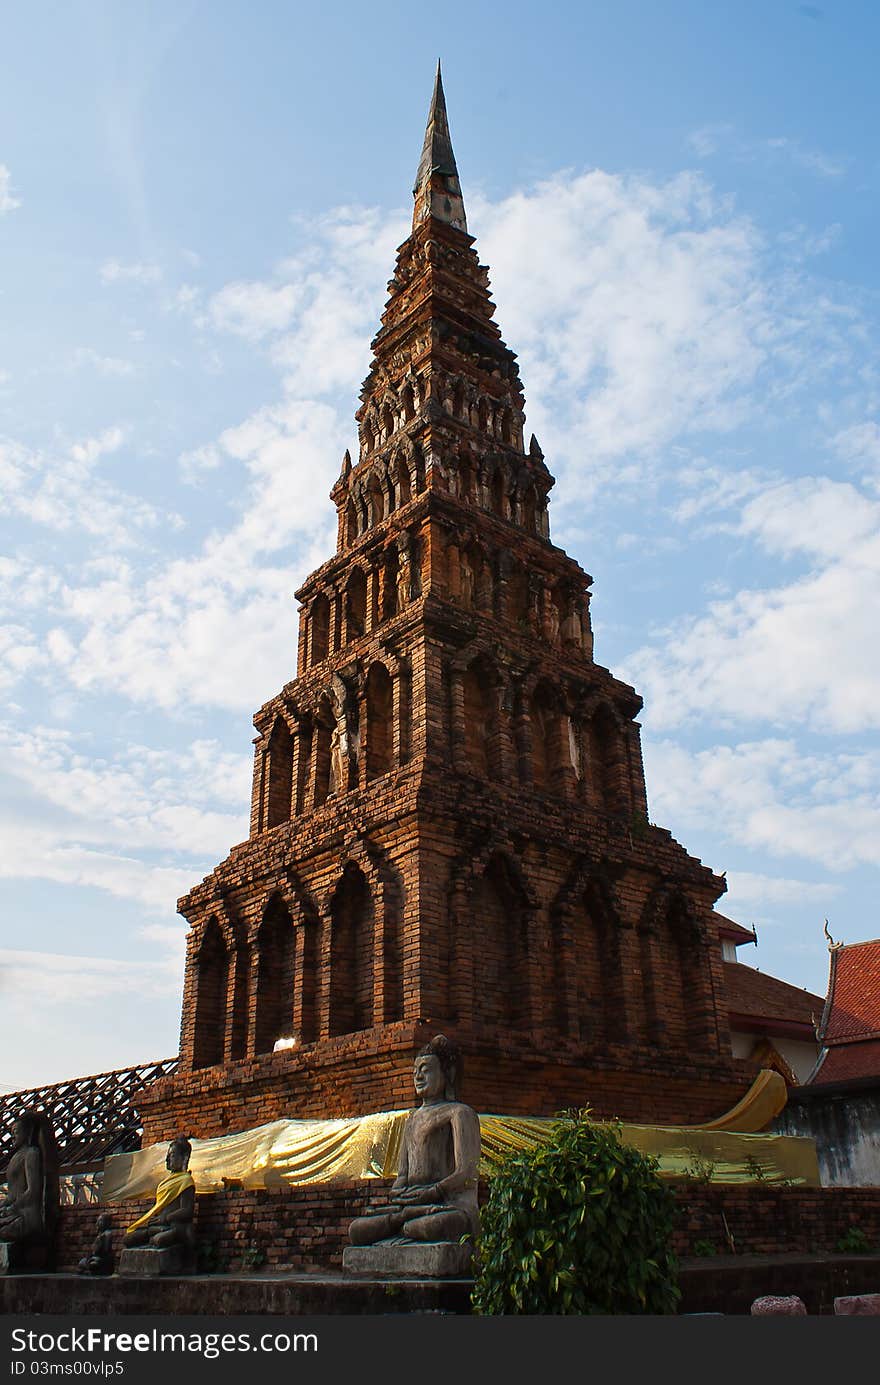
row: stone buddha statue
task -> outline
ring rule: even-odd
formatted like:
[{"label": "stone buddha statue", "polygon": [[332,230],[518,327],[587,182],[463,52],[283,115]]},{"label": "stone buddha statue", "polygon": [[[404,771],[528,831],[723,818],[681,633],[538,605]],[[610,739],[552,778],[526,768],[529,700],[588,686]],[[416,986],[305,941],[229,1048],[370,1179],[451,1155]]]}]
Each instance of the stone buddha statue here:
[{"label": "stone buddha statue", "polygon": [[479,1231],[477,1193],[480,1150],[479,1116],[472,1108],[454,1099],[457,1055],[445,1037],[440,1034],[417,1055],[414,1064],[414,1087],[421,1104],[405,1120],[398,1173],[386,1202],[372,1206],[350,1225],[349,1236],[353,1247],[448,1242],[459,1243],[464,1236],[475,1238]]},{"label": "stone buddha statue", "polygon": [[167,1174],[158,1183],[153,1207],[128,1228],[124,1240],[124,1248],[146,1247],[157,1249],[179,1247],[186,1251],[194,1248],[193,1220],[195,1208],[195,1188],[193,1179],[188,1169],[192,1148],[188,1139],[180,1135],[169,1143],[166,1159]]},{"label": "stone buddha statue", "polygon": [[33,1268],[40,1268],[35,1259],[49,1261],[52,1252],[59,1207],[59,1159],[52,1126],[45,1114],[31,1109],[22,1112],[15,1122],[13,1151],[6,1169],[7,1196],[0,1204],[0,1243],[5,1243],[1,1266],[4,1270],[34,1260]]},{"label": "stone buddha statue", "polygon": [[113,1263],[113,1219],[109,1213],[104,1212],[97,1217],[96,1232],[91,1251],[78,1262],[77,1273],[83,1275],[108,1275],[112,1273]]}]

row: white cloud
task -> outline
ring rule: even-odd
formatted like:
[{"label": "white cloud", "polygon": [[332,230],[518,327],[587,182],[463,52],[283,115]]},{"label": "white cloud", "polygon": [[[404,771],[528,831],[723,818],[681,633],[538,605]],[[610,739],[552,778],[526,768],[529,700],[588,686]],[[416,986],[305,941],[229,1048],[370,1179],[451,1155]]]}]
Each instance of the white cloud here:
[{"label": "white cloud", "polygon": [[731,842],[782,857],[797,857],[817,863],[836,873],[864,864],[875,865],[880,834],[880,754],[808,754],[792,739],[778,739],[718,745],[695,753],[672,741],[654,742],[646,738],[645,755],[652,819],[670,827],[676,836],[686,839],[689,832],[705,832],[707,823]]},{"label": "white cloud", "polygon": [[756,541],[767,553],[787,557],[804,554],[812,566],[805,574],[775,587],[741,591],[731,598],[711,603],[705,614],[681,620],[663,631],[629,658],[621,672],[645,692],[652,727],[662,728],[705,717],[736,722],[808,723],[815,730],[849,733],[880,726],[880,644],[876,637],[876,613],[880,605],[880,502],[864,496],[851,485],[821,478],[806,478],[773,486],[748,502],[742,512],[738,533]]},{"label": "white cloud", "polygon": [[109,356],[103,356],[92,348],[80,347],[73,353],[73,368],[87,367],[92,368],[102,375],[109,376],[125,377],[134,373],[134,365],[130,360]]},{"label": "white cloud", "polygon": [[0,878],[46,880],[72,887],[92,887],[164,915],[174,908],[178,897],[191,888],[198,878],[194,868],[153,865],[134,857],[88,847],[64,838],[64,834],[31,821],[24,827],[20,821],[7,819],[1,823],[3,851],[0,861]]},{"label": "white cloud", "polygon": [[124,744],[109,757],[97,755],[89,739],[45,726],[26,731],[0,725],[5,806],[0,809],[0,879],[44,879],[70,886],[95,888],[156,914],[171,914],[178,900],[231,846],[246,837],[251,768],[250,756],[229,753],[214,741],[198,741],[182,753]]},{"label": "white cloud", "polygon": [[208,309],[214,326],[220,330],[230,331],[255,342],[269,334],[280,331],[289,325],[297,306],[299,291],[295,284],[284,284],[273,286],[259,282],[236,282],[228,285],[212,297]]},{"label": "white cloud", "polygon": [[768,906],[791,906],[808,907],[821,904],[840,895],[842,891],[841,885],[826,881],[815,881],[737,870],[733,870],[727,874],[728,891],[715,906],[723,913],[730,910],[738,917],[756,908],[766,910]]},{"label": "white cloud", "polygon": [[56,451],[45,452],[28,449],[13,441],[0,438],[0,513],[19,517],[52,530],[82,533],[99,536],[103,545],[111,548],[129,545],[138,531],[155,527],[161,518],[152,505],[133,495],[126,494],[100,475],[96,465],[103,457],[118,450],[124,439],[122,430],[115,427]]},{"label": "white cloud", "polygon": [[214,471],[221,466],[223,460],[219,447],[211,444],[182,453],[178,460],[182,475],[189,484],[196,484],[206,472]]},{"label": "white cloud", "polygon": [[832,439],[832,447],[839,457],[854,468],[861,470],[863,481],[876,487],[880,485],[880,424],[873,420],[869,420],[838,431]]},{"label": "white cloud", "polygon": [[[185,949],[182,941],[157,961],[151,962],[34,951],[0,949],[0,993],[7,1003],[12,996],[19,1007],[57,1006],[59,996],[78,1007],[134,996],[164,998],[177,988]],[[185,928],[182,923],[178,931],[181,940],[185,940]]]},{"label": "white cloud", "polygon": [[557,525],[601,490],[603,499],[666,477],[676,448],[704,450],[707,437],[723,437],[742,424],[773,419],[807,393],[833,362],[839,370],[857,357],[840,304],[812,289],[800,273],[781,273],[756,225],[715,197],[701,177],[685,173],[664,184],[599,172],[559,176],[495,204],[476,202],[482,252],[490,265],[505,337],[519,353],[528,397],[528,427],[536,430],[561,485],[555,513]]},{"label": "white cloud", "polygon": [[721,123],[698,128],[687,137],[687,145],[700,159],[707,159],[719,153],[727,153],[738,162],[773,164],[782,161],[824,178],[839,178],[846,172],[846,162],[817,149],[806,146],[798,139],[786,136],[749,137],[739,134],[732,124]]},{"label": "white cloud", "polygon": [[99,276],[103,284],[131,283],[142,285],[148,285],[158,282],[162,276],[161,268],[156,264],[140,262],[128,263],[123,263],[115,259],[111,259],[102,265],[99,272]]},{"label": "white cloud", "polygon": [[0,164],[0,216],[18,208],[21,204],[21,200],[13,194],[10,171],[5,164]]}]

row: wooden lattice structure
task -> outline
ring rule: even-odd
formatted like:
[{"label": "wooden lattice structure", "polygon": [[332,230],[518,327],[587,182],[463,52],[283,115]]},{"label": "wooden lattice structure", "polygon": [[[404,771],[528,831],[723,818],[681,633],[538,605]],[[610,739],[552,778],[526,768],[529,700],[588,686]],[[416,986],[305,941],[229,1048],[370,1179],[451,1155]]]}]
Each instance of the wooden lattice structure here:
[{"label": "wooden lattice structure", "polygon": [[0,1098],[0,1179],[12,1152],[14,1121],[25,1107],[44,1112],[52,1123],[59,1149],[62,1171],[85,1171],[97,1167],[106,1156],[139,1149],[143,1125],[138,1110],[138,1096],[152,1082],[175,1071],[179,1060],[175,1057],[100,1074],[77,1078],[49,1086],[3,1094]]}]

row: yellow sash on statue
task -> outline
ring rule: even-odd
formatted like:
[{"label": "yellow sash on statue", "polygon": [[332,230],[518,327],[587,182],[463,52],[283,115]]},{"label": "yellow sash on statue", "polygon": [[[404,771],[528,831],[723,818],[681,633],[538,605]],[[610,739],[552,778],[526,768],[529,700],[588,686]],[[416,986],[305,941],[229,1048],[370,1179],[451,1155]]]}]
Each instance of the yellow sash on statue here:
[{"label": "yellow sash on statue", "polygon": [[194,1186],[193,1177],[187,1170],[180,1172],[169,1172],[157,1185],[154,1206],[127,1229],[128,1234],[148,1223],[160,1211],[174,1201],[187,1189]]}]

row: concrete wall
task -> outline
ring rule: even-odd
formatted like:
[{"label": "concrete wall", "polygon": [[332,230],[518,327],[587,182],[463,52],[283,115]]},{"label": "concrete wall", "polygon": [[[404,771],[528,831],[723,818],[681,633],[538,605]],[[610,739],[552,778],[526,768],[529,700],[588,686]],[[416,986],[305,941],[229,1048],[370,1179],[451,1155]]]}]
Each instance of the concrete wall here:
[{"label": "concrete wall", "polygon": [[876,1087],[848,1091],[832,1090],[823,1094],[820,1089],[796,1089],[790,1094],[787,1106],[774,1123],[773,1132],[790,1135],[809,1136],[815,1139],[821,1179],[824,1186],[880,1186],[880,1080]]}]

